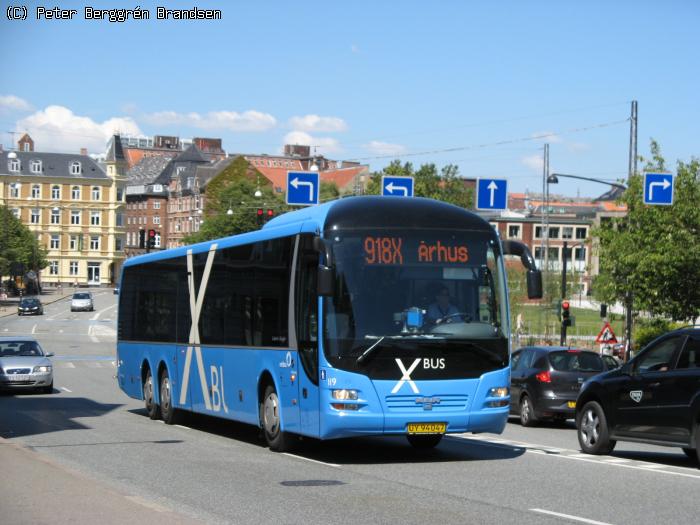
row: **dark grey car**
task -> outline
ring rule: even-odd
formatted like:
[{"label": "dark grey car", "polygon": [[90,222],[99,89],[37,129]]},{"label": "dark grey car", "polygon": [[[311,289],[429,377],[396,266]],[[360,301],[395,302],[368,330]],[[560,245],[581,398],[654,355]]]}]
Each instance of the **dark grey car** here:
[{"label": "dark grey car", "polygon": [[525,347],[513,353],[511,361],[511,399],[510,414],[519,415],[522,426],[534,426],[539,420],[562,420],[574,418],[577,397],[582,384],[589,378],[614,367],[614,363],[608,363],[602,359],[600,355],[591,351],[574,349],[567,347]]},{"label": "dark grey car", "polygon": [[53,368],[49,357],[53,356],[53,353],[45,353],[37,341],[30,337],[20,336],[0,337],[0,389],[7,390],[39,390],[45,393],[51,393],[53,389]]}]

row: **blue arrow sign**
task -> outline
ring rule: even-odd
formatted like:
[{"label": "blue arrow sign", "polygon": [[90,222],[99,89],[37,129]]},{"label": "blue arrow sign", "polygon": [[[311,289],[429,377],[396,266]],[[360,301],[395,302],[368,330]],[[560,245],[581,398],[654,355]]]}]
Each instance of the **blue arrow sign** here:
[{"label": "blue arrow sign", "polygon": [[315,205],[319,203],[319,176],[318,172],[301,172],[289,171],[287,174],[287,181],[286,202],[290,205]]},{"label": "blue arrow sign", "polygon": [[673,174],[667,173],[644,173],[644,203],[654,205],[673,205]]},{"label": "blue arrow sign", "polygon": [[414,197],[414,181],[413,177],[399,176],[382,176],[382,196],[391,196]]},{"label": "blue arrow sign", "polygon": [[503,179],[477,179],[477,199],[476,208],[480,210],[505,210],[507,207],[507,180]]}]

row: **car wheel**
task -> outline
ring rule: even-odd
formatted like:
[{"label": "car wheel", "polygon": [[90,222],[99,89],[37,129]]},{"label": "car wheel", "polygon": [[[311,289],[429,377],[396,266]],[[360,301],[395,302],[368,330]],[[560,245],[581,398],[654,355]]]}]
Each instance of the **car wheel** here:
[{"label": "car wheel", "polygon": [[52,394],[53,392],[53,381],[51,384],[42,388],[42,392],[45,394]]},{"label": "car wheel", "polygon": [[609,454],[615,447],[617,441],[609,439],[609,431],[606,417],[604,411],[599,403],[595,401],[588,401],[577,415],[576,422],[578,440],[582,451],[589,454],[602,455]]},{"label": "car wheel", "polygon": [[527,395],[525,395],[521,398],[520,405],[520,410],[519,412],[521,425],[525,427],[531,427],[536,425],[538,421],[535,415],[534,410],[532,403]]},{"label": "car wheel", "polygon": [[164,369],[161,375],[160,384],[160,409],[162,418],[165,423],[171,425],[176,424],[179,420],[180,411],[173,406],[172,397],[172,390],[167,369]]},{"label": "car wheel", "polygon": [[155,420],[160,418],[160,410],[154,399],[154,389],[153,378],[150,369],[146,372],[146,377],[143,384],[143,393],[146,411],[150,419]]},{"label": "car wheel", "polygon": [[409,434],[407,437],[408,442],[415,448],[420,449],[431,449],[437,446],[441,442],[443,435],[441,434],[417,435],[413,435]]},{"label": "car wheel", "polygon": [[265,439],[270,449],[277,452],[283,452],[290,449],[292,440],[288,433],[281,430],[281,404],[274,386],[269,384],[265,390],[263,399],[260,405],[260,419]]}]

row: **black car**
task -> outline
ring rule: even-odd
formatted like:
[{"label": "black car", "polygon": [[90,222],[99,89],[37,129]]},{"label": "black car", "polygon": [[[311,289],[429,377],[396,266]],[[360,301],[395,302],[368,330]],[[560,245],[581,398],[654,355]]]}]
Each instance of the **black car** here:
[{"label": "black car", "polygon": [[568,347],[538,346],[522,348],[513,353],[511,361],[511,395],[510,414],[519,415],[522,426],[534,426],[539,420],[564,420],[575,416],[576,399],[581,385],[589,378],[613,367],[615,362],[608,363],[597,353],[591,351],[574,349]]},{"label": "black car", "polygon": [[43,315],[43,307],[41,303],[38,298],[32,297],[28,297],[21,299],[21,300],[18,306],[18,316],[27,315]]},{"label": "black car", "polygon": [[635,358],[618,369],[598,376],[585,383],[580,392],[576,406],[576,420],[578,438],[582,451],[592,454],[606,454],[611,452],[618,440],[640,442],[682,448],[689,457],[700,459],[700,326],[672,331],[652,341]]}]

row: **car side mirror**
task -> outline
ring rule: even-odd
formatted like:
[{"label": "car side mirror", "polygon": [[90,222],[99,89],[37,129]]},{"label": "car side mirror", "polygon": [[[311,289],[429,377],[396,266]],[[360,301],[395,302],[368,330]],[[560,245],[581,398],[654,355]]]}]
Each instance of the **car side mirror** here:
[{"label": "car side mirror", "polygon": [[55,354],[52,352],[48,352],[50,353],[45,354],[45,357],[53,357]]},{"label": "car side mirror", "polygon": [[542,298],[543,294],[542,283],[542,275],[540,271],[532,269],[527,271],[527,291],[529,299],[537,299]]}]

